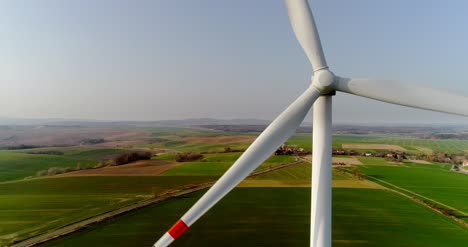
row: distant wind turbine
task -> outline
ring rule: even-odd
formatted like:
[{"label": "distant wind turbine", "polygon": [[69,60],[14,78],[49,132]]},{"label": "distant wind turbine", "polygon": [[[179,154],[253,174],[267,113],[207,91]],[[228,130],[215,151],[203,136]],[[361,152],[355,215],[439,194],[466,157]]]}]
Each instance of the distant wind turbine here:
[{"label": "distant wind turbine", "polygon": [[155,247],[163,247],[167,246],[180,236],[197,220],[261,164],[282,144],[292,135],[299,126],[312,106],[314,104],[313,121],[313,158],[311,214],[311,232],[310,245],[314,247],[331,247],[331,241],[332,147],[332,96],[338,91],[399,105],[453,114],[468,116],[468,97],[461,96],[442,91],[419,86],[403,82],[369,79],[353,79],[336,76],[330,71],[325,59],[317,29],[307,0],[286,0],[286,5],[292,27],[297,38],[311,63],[314,74],[311,86],[271,123],[233,165],[190,209],[177,223],[154,244]]}]

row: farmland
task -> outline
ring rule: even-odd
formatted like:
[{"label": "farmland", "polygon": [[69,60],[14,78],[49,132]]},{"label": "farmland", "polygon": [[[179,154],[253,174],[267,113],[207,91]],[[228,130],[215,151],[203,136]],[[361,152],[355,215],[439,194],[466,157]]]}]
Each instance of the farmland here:
[{"label": "farmland", "polygon": [[110,210],[119,208],[141,200],[150,198],[163,192],[212,180],[212,178],[199,176],[199,177],[79,177],[42,179],[0,184],[0,220],[0,245],[23,239],[41,232],[45,232]]},{"label": "farmland", "polygon": [[[53,230],[65,225],[75,222],[168,192],[213,180],[224,172],[242,154],[238,152],[226,153],[205,153],[202,161],[177,164],[174,153],[184,151],[170,149],[166,152],[157,151],[160,155],[153,160],[137,162],[129,165],[76,171],[49,177],[35,178],[36,172],[53,167],[61,167],[66,168],[79,166],[86,167],[94,167],[99,161],[128,151],[128,149],[85,146],[81,147],[50,147],[12,151],[0,151],[1,168],[4,172],[0,176],[6,182],[0,184],[0,198],[2,202],[0,209],[0,246]],[[250,141],[252,137],[243,138],[235,137],[224,137],[212,131],[200,131],[182,130],[176,138],[182,138],[206,152],[205,145],[214,145],[224,152],[224,145],[239,142]],[[270,158],[261,169],[270,167],[294,161],[293,157],[285,156]],[[163,134],[171,134],[172,130],[162,129]],[[128,147],[132,148],[146,148],[144,147]]]},{"label": "farmland", "polygon": [[[0,151],[0,246],[53,230],[65,225],[169,192],[214,180],[223,174],[240,156],[258,134],[226,132],[192,128],[147,128],[125,132],[121,128],[104,142],[94,145],[55,147]],[[410,246],[438,246],[443,245],[458,246],[467,239],[467,228],[401,195],[439,203],[454,209],[461,220],[468,209],[467,176],[449,171],[452,165],[439,163],[421,164],[414,162],[394,163],[378,158],[355,156],[336,156],[333,163],[342,163],[341,167],[333,170],[334,211],[333,220],[333,246],[394,246],[387,239],[397,237]],[[301,246],[308,245],[311,165],[305,162],[252,177],[243,182],[180,240],[175,246],[193,245],[214,246],[233,246],[246,245]],[[194,193],[123,215],[45,244],[45,246],[79,246],[95,243],[123,246],[152,244],[201,194]],[[334,149],[355,149],[363,152],[381,150],[404,150],[409,153],[447,152],[454,153],[468,149],[468,141],[420,139],[407,137],[334,135]],[[77,171],[49,177],[35,178],[36,172],[53,167],[94,167],[101,161],[131,150],[142,150],[154,153],[153,159],[124,165]],[[270,157],[257,171],[298,161],[298,157],[283,155]],[[311,151],[311,134],[296,134],[288,140],[287,144]],[[199,159],[178,162],[178,154],[197,154]],[[353,175],[357,167],[368,180],[361,180]],[[238,239],[249,239],[248,243],[240,243]],[[383,190],[383,185],[395,191]],[[310,155],[301,158],[310,160]]]},{"label": "farmland", "polygon": [[408,163],[396,166],[394,164],[380,165],[370,165],[374,162],[368,159],[363,162],[368,165],[359,167],[363,173],[376,179],[390,183],[401,188],[431,199],[463,212],[468,216],[468,180],[467,175],[452,172],[447,169],[446,165],[424,165]]},{"label": "farmland", "polygon": [[[238,188],[231,193],[210,211],[173,245],[175,246],[309,246],[310,188]],[[454,223],[417,204],[386,191],[361,189],[333,189],[333,204],[333,246],[395,246],[395,241],[402,242],[397,246],[461,246],[468,241],[468,231]],[[40,246],[76,246],[91,245],[98,242],[103,246],[129,246],[128,242],[139,246],[151,246],[195,201],[203,193],[198,193],[153,206],[87,229],[81,232],[55,240]]]},{"label": "farmland", "polygon": [[78,163],[84,166],[93,166],[98,162],[81,158],[70,157],[58,155],[34,154],[30,154],[8,151],[0,151],[0,172],[0,182],[3,181],[22,179],[29,176],[35,176],[38,171],[45,170],[51,167],[76,167]]},{"label": "farmland", "polygon": [[[356,145],[369,144],[378,144],[395,145],[407,150],[408,152],[417,153],[427,153],[438,152],[450,154],[464,153],[468,153],[468,140],[464,140],[450,139],[446,140],[432,139],[423,139],[411,137],[393,136],[374,136],[364,135],[366,136],[358,135],[335,135],[333,138],[333,148],[337,149],[344,148],[343,145],[348,145],[352,144]],[[307,149],[311,149],[311,138],[309,134],[297,134],[288,140],[289,144],[301,146]],[[368,148],[367,150],[372,150],[372,148]]]},{"label": "farmland", "polygon": [[[310,183],[311,169],[309,164],[304,163],[248,179],[244,182],[217,205],[173,245],[177,246],[307,246],[309,241]],[[371,185],[366,181],[360,181],[348,174],[333,170],[333,246],[394,246],[392,239],[400,241],[402,246],[462,246],[468,239],[468,230],[457,223],[436,213],[429,209],[395,193]],[[125,243],[149,246],[173,224],[195,201],[203,193],[195,193],[147,208],[98,225],[90,227],[83,231],[50,242],[42,246],[78,246],[100,241],[106,246],[129,246]],[[363,160],[362,169],[381,168],[395,169],[401,167],[372,157]],[[447,172],[442,165],[437,164],[428,169]],[[401,168],[413,171],[416,164],[409,164]],[[373,166],[376,160],[382,161]]]},{"label": "farmland", "polygon": [[[162,174],[164,176],[221,176],[234,162],[242,153],[230,153],[226,154],[214,154],[206,155],[205,161],[195,162],[187,162],[180,166],[174,168]],[[271,156],[264,164],[260,166],[257,170],[274,167],[278,165],[289,163],[295,161],[294,157],[286,156]]]}]

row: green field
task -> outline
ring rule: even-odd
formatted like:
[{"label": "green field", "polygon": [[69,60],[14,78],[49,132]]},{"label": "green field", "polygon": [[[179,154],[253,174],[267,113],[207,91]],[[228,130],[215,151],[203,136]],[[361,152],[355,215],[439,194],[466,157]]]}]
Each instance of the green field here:
[{"label": "green field", "polygon": [[208,129],[204,129],[198,128],[199,129],[191,128],[185,128],[179,127],[181,128],[173,127],[175,128],[167,127],[161,127],[159,128],[153,129],[149,129],[152,133],[153,138],[154,137],[161,138],[169,138],[192,137],[209,136],[213,137],[217,136],[236,135],[236,133],[232,133],[212,130]]},{"label": "green field", "polygon": [[[173,246],[309,246],[310,189],[304,188],[237,188],[190,228]],[[468,231],[450,220],[440,216],[426,208],[394,194],[383,190],[347,189],[333,189],[333,246],[438,246],[464,246],[468,240]],[[40,246],[92,246],[97,243],[101,246],[151,246],[203,193],[196,193],[167,202],[155,205],[123,216],[47,243]]]},{"label": "green field", "polygon": [[406,148],[410,150],[416,151],[414,147],[419,147],[428,148],[436,152],[449,153],[447,154],[460,153],[468,153],[468,140],[461,140],[451,139],[447,140],[427,139],[412,138],[396,137],[381,137],[371,141],[375,143],[390,144],[399,145]]},{"label": "green field", "polygon": [[[464,140],[450,139],[446,140],[430,139],[424,139],[408,137],[394,136],[369,136],[365,135],[361,136],[355,135],[335,135],[333,138],[333,149],[341,149],[343,144],[348,144],[352,143],[361,144],[383,144],[398,145],[406,149],[411,153],[427,153],[430,151],[451,154],[459,154],[468,153],[468,140]],[[312,149],[312,139],[310,134],[296,134],[288,140],[287,144],[296,145],[308,150]]]},{"label": "green field", "polygon": [[[343,144],[349,144],[353,143],[360,144],[388,144],[401,146],[411,153],[423,153],[438,152],[450,154],[468,153],[468,140],[446,139],[448,140],[434,139],[424,139],[411,137],[384,135],[377,136],[365,135],[335,135],[333,138],[333,148],[337,149],[341,149]],[[167,148],[175,149],[181,151],[204,152],[222,152],[227,145],[206,144],[194,143],[188,143],[181,140],[185,137],[205,137],[228,136],[240,135],[235,133],[198,129],[168,128],[153,130],[153,135],[158,138],[167,139],[167,142],[146,145],[146,147]],[[312,150],[312,138],[310,133],[303,133],[292,136],[286,143],[290,145],[296,145],[307,150]],[[243,144],[228,145],[232,148],[240,150],[245,150],[249,145]],[[252,137],[258,134],[251,134]]]},{"label": "green field", "polygon": [[0,184],[0,246],[41,233],[112,210],[122,207],[167,191],[213,180],[212,177],[198,177],[81,177],[37,179]]},{"label": "green field", "polygon": [[35,176],[38,171],[45,170],[51,167],[64,167],[62,168],[70,167],[75,168],[79,162],[81,166],[93,166],[97,164],[97,161],[94,161],[83,158],[78,158],[61,155],[32,154],[30,154],[8,151],[0,151],[0,182],[4,181],[22,179],[29,176]]},{"label": "green field", "polygon": [[[397,165],[391,163],[375,165],[377,159],[359,158],[366,166],[360,166],[361,171],[365,174],[377,179],[385,181],[402,188],[418,194],[457,209],[468,214],[468,176],[463,174],[456,173],[449,171],[449,165],[443,164],[422,165],[409,163],[405,163],[401,165]],[[384,162],[380,158],[380,162]]]},{"label": "green field", "polygon": [[[230,168],[235,161],[242,153],[223,153],[221,154],[205,154],[204,160],[197,162],[184,162],[179,166],[172,169],[164,173],[163,176],[220,176]],[[295,158],[291,156],[272,156],[261,165],[257,170],[260,170],[277,166],[283,164],[294,162]]]},{"label": "green field", "polygon": [[65,155],[68,156],[81,159],[88,159],[92,160],[96,159],[117,154],[121,154],[127,152],[127,150],[123,149],[98,148],[83,148],[79,149],[75,149],[71,150],[65,152]]},{"label": "green field", "polygon": [[[263,174],[256,176],[252,179],[263,180],[292,180],[307,181],[307,184],[310,184],[312,173],[312,168],[310,162],[303,162],[303,163],[282,169],[276,171]],[[350,176],[339,172],[334,168],[332,171],[332,180],[350,179]]]},{"label": "green field", "polygon": [[144,147],[149,148],[156,148],[171,149],[179,151],[188,152],[202,152],[207,153],[224,152],[225,148],[229,147],[235,150],[243,151],[248,148],[249,144],[244,144],[240,143],[236,144],[214,144],[196,143],[192,143],[181,141],[174,140],[163,143],[153,144],[144,145]]},{"label": "green field", "polygon": [[450,139],[446,140],[432,139],[424,139],[408,137],[394,136],[335,136],[333,140],[335,148],[341,148],[341,145],[347,143],[377,144],[385,144],[398,145],[406,149],[410,152],[419,153],[426,153],[425,149],[429,149],[434,152],[438,152],[450,154],[467,153],[468,147],[468,140],[464,140]]},{"label": "green field", "polygon": [[[241,135],[250,139],[253,135],[199,129],[177,128],[149,129],[153,134],[152,144],[145,144],[140,147],[167,150],[153,159],[175,162],[176,152],[188,152],[203,153],[203,158],[194,162],[184,162],[156,177],[81,177],[24,179],[51,167],[95,166],[100,158],[126,152],[123,148],[44,148],[32,150],[60,150],[64,155],[26,154],[31,150],[11,151],[0,151],[0,246],[32,236],[161,194],[213,180],[222,175],[240,156],[249,144],[244,141],[225,143],[208,138],[228,137],[234,139]],[[310,188],[311,166],[308,162],[250,178],[198,222],[174,246],[308,246],[309,236]],[[333,246],[461,246],[468,241],[468,229],[394,192],[383,190],[377,185],[369,181],[361,181],[352,176],[353,168],[333,169]],[[468,176],[450,172],[451,165],[443,164],[420,165],[408,162],[399,164],[387,162],[383,159],[358,157],[363,164],[358,167],[370,180],[410,196],[435,201],[455,209],[462,215],[468,211]],[[196,193],[127,214],[48,243],[43,246],[94,246],[98,243],[105,246],[149,246],[165,231],[200,197],[202,193]],[[385,144],[400,145],[411,153],[444,152],[450,154],[467,152],[468,141],[452,140],[434,140],[387,136],[348,136],[338,135],[333,137],[333,147],[337,149],[348,143],[367,144]],[[256,170],[260,170],[294,162],[297,158],[290,156],[272,156]],[[310,150],[312,142],[310,134],[296,134],[286,143]],[[227,147],[235,151],[224,153]],[[205,137],[209,143],[199,142]]]},{"label": "green field", "polygon": [[[368,142],[376,139],[375,137],[367,136],[360,136],[348,135],[350,136],[342,135],[334,135],[333,138],[333,148],[337,149],[341,149],[341,145],[343,144],[350,143],[368,143]],[[303,134],[297,134],[292,136],[287,142],[287,144],[292,145],[296,145],[303,148],[307,150],[312,150],[312,137],[310,133],[307,133]]]},{"label": "green field", "polygon": [[[156,143],[143,145],[142,147],[149,148],[154,148],[171,149],[186,152],[209,152],[207,153],[223,152],[228,147],[235,150],[243,151],[250,145],[247,143],[218,144],[206,143],[199,143],[187,142],[183,140],[184,138],[201,137],[216,137],[235,136],[239,136],[240,134],[232,132],[226,132],[204,129],[176,128],[160,128],[151,130]],[[245,136],[247,135],[243,134],[241,135]]]}]

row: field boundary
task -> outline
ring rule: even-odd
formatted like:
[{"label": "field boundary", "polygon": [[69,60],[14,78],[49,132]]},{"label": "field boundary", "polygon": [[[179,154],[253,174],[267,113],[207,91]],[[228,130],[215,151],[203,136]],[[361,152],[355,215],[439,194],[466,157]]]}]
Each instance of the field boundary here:
[{"label": "field boundary", "polygon": [[[171,199],[189,194],[211,187],[216,182],[209,182],[201,184],[175,191],[171,191],[160,195],[156,198],[151,199],[138,202],[134,204],[99,215],[77,222],[71,224],[55,230],[52,232],[30,238],[14,244],[10,247],[25,247],[34,246],[69,234],[80,230],[91,225],[96,224],[129,212],[147,207],[151,205],[167,201]],[[278,170],[303,163],[305,161],[299,160],[293,162],[262,170],[251,173],[247,178],[256,176]]]}]

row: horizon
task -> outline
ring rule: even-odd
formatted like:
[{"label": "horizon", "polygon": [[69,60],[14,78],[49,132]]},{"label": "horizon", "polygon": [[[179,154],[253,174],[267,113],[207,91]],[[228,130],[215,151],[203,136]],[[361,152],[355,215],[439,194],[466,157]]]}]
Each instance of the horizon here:
[{"label": "horizon", "polygon": [[[176,122],[186,127],[196,126],[196,124],[185,124],[182,122],[199,121],[222,121],[225,123],[214,123],[200,124],[203,125],[268,125],[273,119],[240,118],[196,118],[174,119],[148,120],[114,120],[67,118],[15,118],[0,116],[0,126],[14,126],[43,125],[66,124],[90,124],[97,123],[101,124],[138,123],[153,123]],[[419,122],[335,122],[332,123],[333,126],[345,126],[345,125],[366,127],[364,126],[375,127],[426,127],[430,126],[439,127],[468,127],[468,125],[464,123],[450,122],[433,122],[429,123]],[[312,122],[306,120],[299,126],[304,127],[312,127]]]}]

